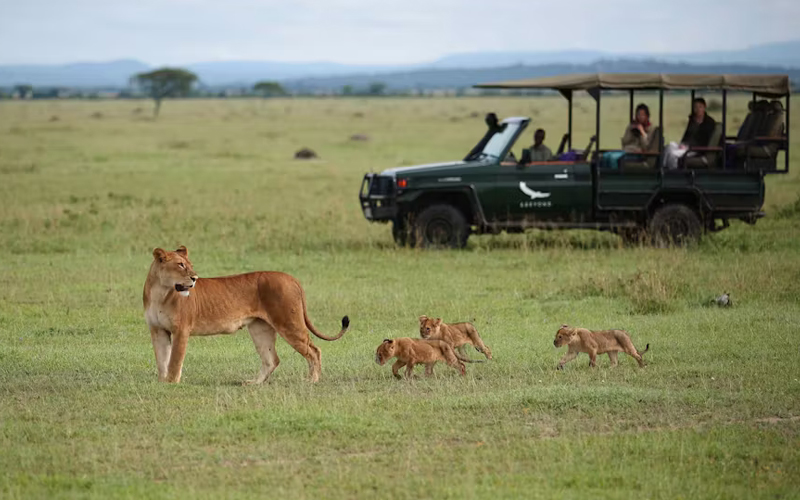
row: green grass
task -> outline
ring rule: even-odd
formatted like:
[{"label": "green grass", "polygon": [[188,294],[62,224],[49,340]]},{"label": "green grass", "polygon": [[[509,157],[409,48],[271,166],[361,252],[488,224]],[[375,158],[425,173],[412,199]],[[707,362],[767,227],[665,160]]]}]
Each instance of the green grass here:
[{"label": "green grass", "polygon": [[[148,119],[149,102],[0,102],[0,498],[355,498],[797,498],[800,487],[800,370],[797,366],[800,282],[799,162],[793,161],[791,175],[768,178],[766,218],[753,227],[738,223],[689,250],[627,249],[611,235],[576,231],[475,237],[464,252],[425,252],[394,248],[388,226],[367,224],[355,198],[364,171],[463,157],[483,132],[482,113],[533,116],[535,127],[546,125],[553,146],[566,125],[563,99],[549,98],[212,101],[168,101],[156,123]],[[352,330],[338,342],[314,341],[322,349],[322,379],[317,385],[306,383],[307,364],[283,340],[277,346],[282,362],[267,386],[240,387],[258,371],[259,361],[247,334],[191,339],[180,385],[157,384],[154,357],[142,313],[141,290],[154,247],[189,246],[195,270],[204,277],[263,269],[290,272],[306,288],[311,318],[326,333],[334,333],[343,314],[351,315]],[[441,365],[435,378],[398,381],[373,361],[375,347],[386,337],[415,336],[419,314],[474,321],[496,360],[469,367],[466,378]],[[626,328],[637,346],[652,345],[643,371],[627,356],[612,370],[605,355],[593,371],[584,355],[560,372],[553,370],[563,352],[551,346],[555,330],[562,322],[593,328]],[[627,98],[604,99],[603,147],[612,147],[624,126]],[[667,99],[667,139],[680,135],[688,99]],[[576,112],[576,144],[589,140],[594,114],[592,102],[582,99]],[[733,293],[733,309],[710,307],[708,301],[725,290]],[[303,162],[291,158],[303,146],[315,148],[321,159]],[[734,100],[729,121],[741,120],[745,99]],[[368,143],[347,140],[356,132],[370,135]]]}]

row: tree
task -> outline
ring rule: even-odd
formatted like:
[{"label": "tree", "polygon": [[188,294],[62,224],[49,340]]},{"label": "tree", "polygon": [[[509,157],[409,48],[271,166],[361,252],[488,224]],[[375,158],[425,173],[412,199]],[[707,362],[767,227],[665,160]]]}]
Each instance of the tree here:
[{"label": "tree", "polygon": [[12,95],[17,95],[21,99],[30,99],[33,95],[33,89],[32,85],[26,84],[19,84],[14,86]]},{"label": "tree", "polygon": [[258,93],[265,97],[284,96],[288,94],[286,90],[282,86],[280,83],[272,81],[260,81],[253,86],[253,90]]},{"label": "tree", "polygon": [[179,97],[187,95],[191,91],[191,87],[198,78],[195,74],[187,70],[176,68],[162,68],[150,72],[140,73],[135,75],[130,79],[155,101],[154,117],[158,117],[162,99],[169,97]]},{"label": "tree", "polygon": [[351,85],[344,85],[342,88],[342,95],[346,95],[348,96],[353,95],[354,91],[353,86]]},{"label": "tree", "polygon": [[383,95],[386,89],[387,85],[382,82],[374,82],[369,85],[368,92],[369,95]]}]

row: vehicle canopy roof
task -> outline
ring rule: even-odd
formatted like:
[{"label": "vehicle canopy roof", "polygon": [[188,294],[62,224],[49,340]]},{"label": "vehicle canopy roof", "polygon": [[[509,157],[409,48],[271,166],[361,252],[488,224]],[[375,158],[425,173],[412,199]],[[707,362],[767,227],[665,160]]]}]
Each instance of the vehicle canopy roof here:
[{"label": "vehicle canopy roof", "polygon": [[790,91],[789,75],[771,74],[675,74],[653,73],[593,73],[591,74],[572,74],[559,76],[479,84],[474,87],[481,88],[506,89],[553,89],[563,91],[600,89],[607,90],[726,90],[753,92],[765,96],[775,97],[788,95]]}]

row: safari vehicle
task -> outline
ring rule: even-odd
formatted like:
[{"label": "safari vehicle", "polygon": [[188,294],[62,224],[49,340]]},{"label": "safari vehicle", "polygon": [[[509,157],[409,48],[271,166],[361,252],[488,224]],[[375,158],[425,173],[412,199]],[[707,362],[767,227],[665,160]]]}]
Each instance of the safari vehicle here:
[{"label": "safari vehicle", "polygon": [[[392,223],[394,240],[400,245],[464,247],[471,233],[521,232],[528,228],[557,229],[579,228],[612,231],[628,241],[647,242],[658,246],[681,245],[698,240],[705,233],[729,228],[729,221],[737,219],[753,224],[764,215],[765,175],[789,171],[789,117],[790,85],[786,75],[590,74],[484,84],[476,87],[499,89],[554,89],[561,93],[568,103],[568,129],[551,161],[531,162],[525,150],[518,161],[509,152],[531,120],[524,117],[508,118],[499,123],[491,123],[485,136],[464,160],[385,170],[379,174],[365,174],[361,185],[360,202],[367,221]],[[607,152],[596,147],[601,127],[600,102],[603,91],[627,91],[630,96],[630,114],[632,118],[635,91],[659,94],[658,129],[649,135],[659,138],[649,152],[617,154],[613,162],[601,161]],[[694,99],[696,90],[722,92],[721,118],[707,146],[691,148],[675,170],[664,168],[663,112],[664,92],[681,92]],[[596,102],[595,135],[584,150],[572,149],[573,94],[585,90]],[[729,92],[746,92],[752,94],[749,113],[734,136],[727,136],[727,99]],[[779,152],[783,152],[783,162],[778,161]]]}]

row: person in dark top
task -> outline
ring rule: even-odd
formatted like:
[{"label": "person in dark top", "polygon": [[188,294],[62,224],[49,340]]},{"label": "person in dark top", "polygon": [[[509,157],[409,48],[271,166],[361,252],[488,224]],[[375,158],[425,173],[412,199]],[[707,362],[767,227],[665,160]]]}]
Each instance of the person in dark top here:
[{"label": "person in dark top", "polygon": [[702,98],[696,98],[693,102],[693,112],[689,117],[689,121],[685,132],[681,140],[681,144],[688,146],[707,146],[715,128],[716,122],[706,112],[706,101]]},{"label": "person in dark top", "polygon": [[689,147],[703,147],[707,146],[713,134],[716,124],[715,120],[706,113],[706,101],[702,98],[695,98],[692,104],[693,111],[689,118],[686,130],[679,144],[672,142],[665,148],[663,160],[665,168],[674,169],[678,168],[679,159],[683,156],[687,154]]}]

